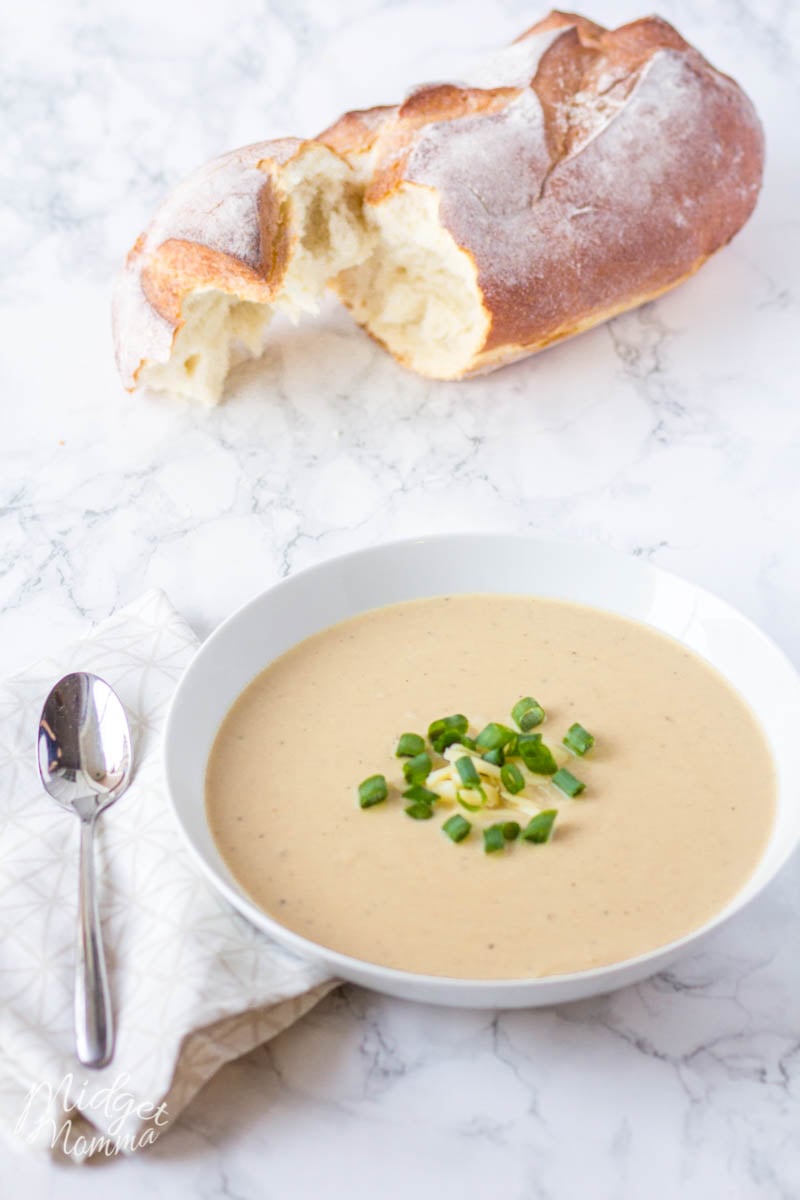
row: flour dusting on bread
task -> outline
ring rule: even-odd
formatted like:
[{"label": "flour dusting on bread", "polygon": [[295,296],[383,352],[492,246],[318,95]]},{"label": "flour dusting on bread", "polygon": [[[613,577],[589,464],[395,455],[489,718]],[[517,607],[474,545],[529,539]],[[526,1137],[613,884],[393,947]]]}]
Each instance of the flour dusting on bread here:
[{"label": "flour dusting on bread", "polygon": [[256,144],[217,160],[189,178],[172,193],[132,253],[116,287],[114,305],[117,362],[126,383],[167,391],[211,404],[218,402],[231,366],[242,357],[261,353],[264,333],[274,312],[281,311],[295,321],[302,312],[315,312],[330,278],[369,255],[373,241],[361,213],[363,186],[345,160],[319,144],[288,140]]},{"label": "flour dusting on bread", "polygon": [[652,298],[687,278],[742,227],[756,203],[763,168],[763,138],[754,108],[734,81],[719,73],[666,22],[648,17],[611,32],[580,16],[555,12],[456,83],[415,88],[400,105],[348,113],[315,140],[285,139],[243,148],[204,167],[173,192],[134,248],[116,288],[114,321],[117,359],[126,386],[152,386],[214,403],[237,356],[259,353],[271,315],[314,312],[326,287],[333,287],[358,321],[404,365],[432,378],[453,379],[503,365]]}]

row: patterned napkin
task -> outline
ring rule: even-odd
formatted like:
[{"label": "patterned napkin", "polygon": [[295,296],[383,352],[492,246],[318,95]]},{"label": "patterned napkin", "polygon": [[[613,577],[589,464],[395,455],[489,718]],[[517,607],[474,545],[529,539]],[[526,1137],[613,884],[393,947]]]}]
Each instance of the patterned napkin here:
[{"label": "patterned napkin", "polygon": [[[165,795],[159,741],[168,706],[178,680],[197,648],[197,639],[163,594],[153,591],[98,626],[90,636],[0,685],[0,1127],[19,1143],[76,1159],[139,1150],[162,1132],[221,1065],[277,1034],[311,1008],[334,984],[321,969],[285,951],[247,923],[199,875],[184,848]],[[132,724],[136,773],[127,793],[99,819],[95,848],[99,900],[117,1031],[115,1056],[108,1068],[86,1071],[74,1057],[72,1022],[73,965],[77,916],[79,822],[43,793],[35,763],[35,732],[44,698],[59,676],[77,668],[99,673],[119,692]]]}]

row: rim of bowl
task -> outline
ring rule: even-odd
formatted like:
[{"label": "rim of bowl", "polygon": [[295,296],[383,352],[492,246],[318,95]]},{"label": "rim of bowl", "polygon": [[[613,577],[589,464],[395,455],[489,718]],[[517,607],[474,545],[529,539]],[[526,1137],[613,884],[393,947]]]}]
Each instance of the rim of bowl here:
[{"label": "rim of bowl", "polygon": [[[384,965],[342,953],[294,932],[221,877],[200,851],[183,822],[174,798],[169,766],[172,726],[185,683],[200,655],[247,611],[261,603],[266,595],[287,588],[301,578],[323,573],[334,566],[419,544],[445,543],[483,539],[575,549],[611,561],[629,563],[634,556],[607,546],[504,531],[459,531],[393,539],[337,554],[289,574],[247,600],[222,621],[202,643],[181,676],[170,703],[165,724],[162,759],[170,805],[184,841],[205,875],[235,908],[264,933],[276,929],[275,940],[292,946],[301,956],[316,962],[340,963],[349,971],[381,981],[394,981],[399,986],[452,989],[467,992],[517,992],[522,988],[552,991],[565,984],[596,980],[613,981],[614,977],[677,952],[719,928],[759,896],[776,877],[800,844],[800,825],[791,841],[779,849],[773,868],[749,896],[743,894],[767,852],[769,841],[754,867],[727,905],[703,924],[680,937],[636,956],[584,970],[539,976],[516,976],[512,978],[479,978],[421,973]],[[755,622],[719,595],[665,568],[637,559],[636,566],[644,572],[663,576],[719,604],[771,648],[800,684],[800,673],[776,641]],[[714,667],[730,686],[736,688],[724,671]],[[255,675],[269,667],[271,660],[257,669]],[[647,624],[640,618],[626,618]],[[750,709],[760,723],[758,712]]]}]

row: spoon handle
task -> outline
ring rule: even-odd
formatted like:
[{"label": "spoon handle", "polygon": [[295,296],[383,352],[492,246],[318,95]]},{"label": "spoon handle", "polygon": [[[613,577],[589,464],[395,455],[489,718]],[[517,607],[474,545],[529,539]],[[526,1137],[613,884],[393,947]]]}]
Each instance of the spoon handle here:
[{"label": "spoon handle", "polygon": [[79,924],[75,982],[75,1029],[77,1057],[84,1066],[97,1068],[106,1065],[112,1058],[114,1037],[113,1019],[96,897],[93,842],[94,838],[95,812],[81,817],[79,913]]}]

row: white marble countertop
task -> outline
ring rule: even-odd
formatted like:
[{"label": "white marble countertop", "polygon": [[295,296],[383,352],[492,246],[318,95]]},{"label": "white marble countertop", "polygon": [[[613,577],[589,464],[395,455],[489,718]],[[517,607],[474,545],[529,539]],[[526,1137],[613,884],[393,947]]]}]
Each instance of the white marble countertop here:
[{"label": "white marble countertop", "polygon": [[[597,541],[646,556],[714,589],[758,621],[800,662],[798,496],[800,409],[798,402],[798,7],[752,0],[662,0],[660,11],[751,93],[766,123],[768,175],[757,213],[735,242],[676,293],[527,362],[466,385],[429,383],[403,373],[333,309],[276,340],[263,362],[240,370],[227,403],[211,412],[166,399],[128,397],[115,380],[108,331],[108,280],[165,188],[195,164],[231,146],[280,133],[312,133],[345,107],[395,99],[411,82],[450,75],[472,50],[512,38],[541,14],[526,1],[413,0],[227,0],[226,4],[27,1],[2,15],[3,91],[7,172],[0,196],[0,384],[6,413],[0,452],[0,666],[10,671],[154,585],[162,586],[203,635],[243,600],[293,569],[353,547],[429,530],[512,529]],[[0,1192],[30,1197],[216,1197],[481,1200],[785,1198],[800,1196],[800,863],[796,860],[756,904],[673,972],[607,998],[551,1010],[503,1014],[426,1009],[347,987],[270,1046],[223,1070],[156,1148],[98,1169],[61,1168],[2,1150]],[[641,14],[634,0],[592,3],[590,14],[612,25]]]}]

